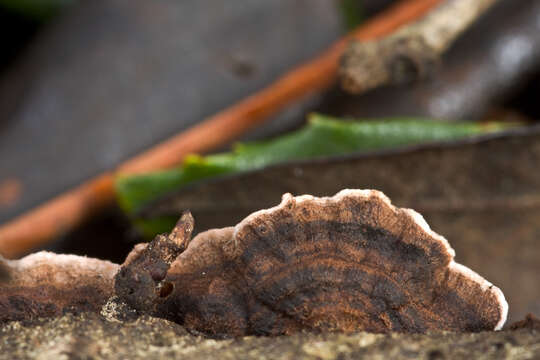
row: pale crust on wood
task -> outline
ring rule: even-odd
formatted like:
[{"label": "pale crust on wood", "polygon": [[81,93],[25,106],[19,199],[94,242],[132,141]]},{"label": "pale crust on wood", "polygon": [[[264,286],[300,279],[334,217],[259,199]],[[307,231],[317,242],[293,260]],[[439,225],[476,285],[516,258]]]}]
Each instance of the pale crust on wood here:
[{"label": "pale crust on wood", "polygon": [[57,316],[65,312],[99,311],[101,307],[113,293],[113,279],[120,266],[107,261],[73,255],[61,255],[43,251],[29,255],[19,260],[6,260],[0,257],[0,264],[2,275],[0,279],[0,322],[15,320],[27,320],[32,318]]}]

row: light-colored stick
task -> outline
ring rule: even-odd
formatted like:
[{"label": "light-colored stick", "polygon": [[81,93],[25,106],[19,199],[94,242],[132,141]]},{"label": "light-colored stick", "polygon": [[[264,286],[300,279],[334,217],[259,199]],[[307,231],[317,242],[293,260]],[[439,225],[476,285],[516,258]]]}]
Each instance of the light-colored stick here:
[{"label": "light-colored stick", "polygon": [[344,55],[340,73],[341,82],[344,89],[354,94],[358,94],[383,85],[396,84],[407,82],[423,77],[433,72],[441,56],[463,32],[494,4],[498,0],[447,0],[428,14],[425,18],[405,27],[383,39],[375,41],[352,43]]}]

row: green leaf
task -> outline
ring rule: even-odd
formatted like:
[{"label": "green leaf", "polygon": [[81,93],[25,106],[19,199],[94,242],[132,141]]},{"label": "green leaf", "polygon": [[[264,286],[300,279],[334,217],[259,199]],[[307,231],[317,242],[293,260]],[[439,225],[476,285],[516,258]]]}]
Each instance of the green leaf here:
[{"label": "green leaf", "polygon": [[40,21],[45,21],[54,15],[63,7],[76,1],[77,0],[0,0],[0,6]]},{"label": "green leaf", "polygon": [[365,16],[362,1],[360,0],[340,0],[339,3],[340,11],[345,25],[347,30],[351,30],[358,26],[365,20]]},{"label": "green leaf", "polygon": [[210,163],[203,158],[193,155],[186,160],[181,168],[164,171],[132,176],[118,176],[115,183],[118,200],[122,209],[128,213],[132,213],[140,209],[143,205],[165,193],[198,180],[226,173],[228,172],[228,168]]},{"label": "green leaf", "polygon": [[[204,156],[192,155],[187,157],[181,167],[171,170],[131,176],[119,176],[116,180],[116,192],[120,206],[128,215],[132,215],[154,199],[169,192],[200,180],[225,174],[255,169],[274,164],[294,160],[340,155],[352,153],[434,141],[444,141],[496,131],[509,126],[498,123],[481,124],[473,123],[445,123],[416,118],[394,118],[365,121],[345,121],[318,114],[312,114],[309,118],[308,125],[301,129],[277,138],[266,141],[234,145],[232,152]],[[137,228],[145,235],[150,237],[159,232],[169,231],[175,219],[144,221],[139,219],[136,223]]]}]

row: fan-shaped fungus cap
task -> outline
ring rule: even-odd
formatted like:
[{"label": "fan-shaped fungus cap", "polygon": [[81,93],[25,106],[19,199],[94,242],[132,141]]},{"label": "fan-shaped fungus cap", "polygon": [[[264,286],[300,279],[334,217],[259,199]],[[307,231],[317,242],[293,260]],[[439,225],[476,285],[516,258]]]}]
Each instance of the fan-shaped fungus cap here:
[{"label": "fan-shaped fungus cap", "polygon": [[216,336],[235,336],[249,334],[271,335],[288,334],[302,330],[391,332],[424,332],[430,330],[473,331],[500,329],[506,320],[507,304],[501,291],[471,270],[454,262],[454,252],[445,239],[431,230],[420,214],[412,210],[395,208],[384,194],[373,190],[344,190],[333,197],[293,196],[286,194],[278,206],[253,213],[233,228],[211,230],[196,236],[172,264],[164,280],[173,286],[169,294],[156,300],[155,314],[178,322],[189,328]]},{"label": "fan-shaped fungus cap", "polygon": [[81,312],[86,311],[99,311],[101,307],[113,293],[113,279],[120,266],[107,261],[72,255],[60,255],[48,252],[39,252],[27,256],[19,260],[6,260],[0,257],[0,322],[15,320],[27,320],[32,318],[57,316],[67,311]]}]

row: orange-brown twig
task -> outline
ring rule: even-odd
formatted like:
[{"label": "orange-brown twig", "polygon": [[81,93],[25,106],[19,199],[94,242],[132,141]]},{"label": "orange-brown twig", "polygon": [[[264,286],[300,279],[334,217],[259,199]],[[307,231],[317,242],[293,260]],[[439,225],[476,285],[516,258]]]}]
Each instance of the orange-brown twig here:
[{"label": "orange-brown twig", "polygon": [[169,167],[179,164],[188,153],[208,151],[232,140],[296,100],[308,94],[322,90],[330,86],[335,81],[338,68],[338,60],[350,40],[369,40],[388,35],[396,29],[417,19],[443,0],[402,0],[398,4],[357,28],[340,40],[319,56],[307,63],[287,73],[264,89],[254,94],[181,133],[120,165],[115,171],[104,173],[1,226],[0,227],[0,254],[9,257],[15,257],[43,244],[63,233],[70,230],[114,201],[114,176],[115,172],[130,173],[145,172]]}]

